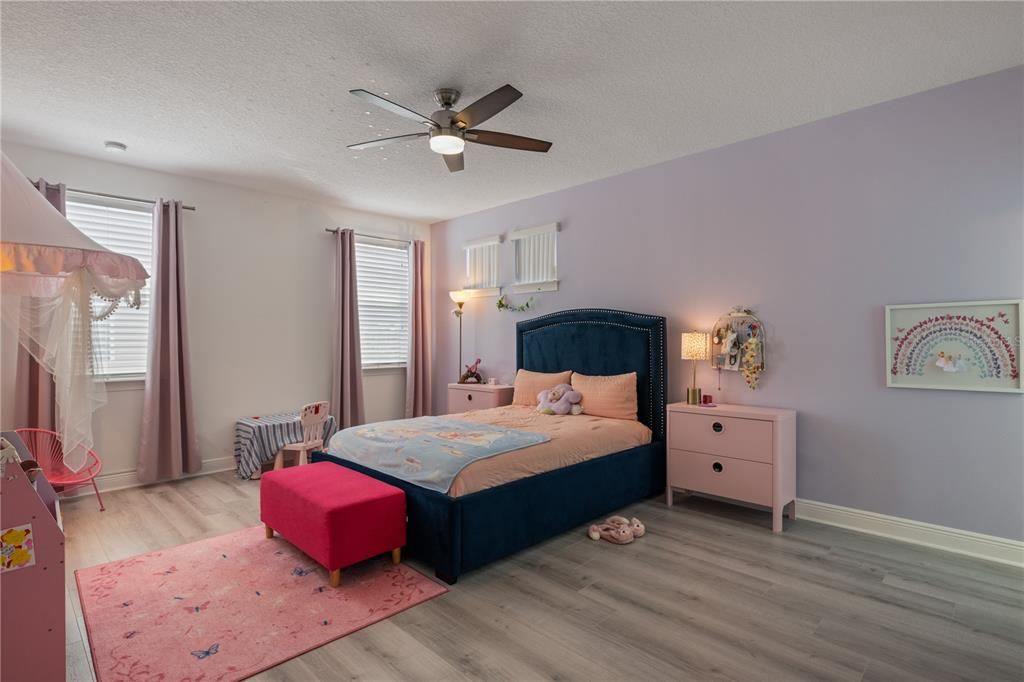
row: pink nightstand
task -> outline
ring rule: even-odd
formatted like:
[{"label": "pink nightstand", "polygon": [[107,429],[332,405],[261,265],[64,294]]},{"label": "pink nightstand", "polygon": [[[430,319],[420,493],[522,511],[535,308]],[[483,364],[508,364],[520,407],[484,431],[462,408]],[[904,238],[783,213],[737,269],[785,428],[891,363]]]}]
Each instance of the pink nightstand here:
[{"label": "pink nightstand", "polygon": [[781,533],[783,512],[795,519],[796,465],[796,414],[795,410],[733,405],[706,407],[676,403],[667,406],[668,441],[667,460],[667,504],[671,507],[674,490],[702,493],[772,508],[772,532]]},{"label": "pink nightstand", "polygon": [[511,404],[514,390],[513,386],[497,384],[467,384],[449,383],[448,388],[448,414],[465,412],[471,410],[492,408]]}]

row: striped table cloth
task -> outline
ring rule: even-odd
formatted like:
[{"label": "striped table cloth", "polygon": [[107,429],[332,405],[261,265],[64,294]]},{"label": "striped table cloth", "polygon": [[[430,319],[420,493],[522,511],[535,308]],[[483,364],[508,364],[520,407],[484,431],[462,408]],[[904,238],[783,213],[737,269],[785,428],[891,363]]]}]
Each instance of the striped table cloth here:
[{"label": "striped table cloth", "polygon": [[[277,452],[285,445],[302,441],[302,430],[297,411],[281,414],[253,417],[244,417],[237,420],[234,447],[238,475],[243,479],[247,479],[260,470],[261,465],[274,459]],[[337,430],[333,416],[329,415],[325,423],[323,438],[325,444]]]}]

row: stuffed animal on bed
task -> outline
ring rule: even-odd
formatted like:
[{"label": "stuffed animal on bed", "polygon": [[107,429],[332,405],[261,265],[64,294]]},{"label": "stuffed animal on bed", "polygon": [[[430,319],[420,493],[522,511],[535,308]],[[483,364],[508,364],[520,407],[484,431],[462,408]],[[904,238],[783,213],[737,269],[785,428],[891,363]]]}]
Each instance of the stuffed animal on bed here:
[{"label": "stuffed animal on bed", "polygon": [[561,384],[551,389],[540,392],[537,397],[539,402],[538,411],[544,414],[553,415],[577,415],[582,413],[582,395],[576,391],[568,384]]}]

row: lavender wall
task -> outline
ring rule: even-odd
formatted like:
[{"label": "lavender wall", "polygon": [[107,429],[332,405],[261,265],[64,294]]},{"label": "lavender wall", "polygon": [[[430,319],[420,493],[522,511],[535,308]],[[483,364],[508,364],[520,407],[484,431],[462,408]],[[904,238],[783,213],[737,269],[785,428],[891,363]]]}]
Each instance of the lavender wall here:
[{"label": "lavender wall", "polygon": [[[682,399],[690,366],[679,359],[679,331],[710,328],[717,316],[737,304],[751,305],[768,324],[768,369],[757,392],[744,388],[741,376],[725,375],[719,392],[715,373],[703,362],[697,381],[720,400],[798,409],[798,493],[800,497],[1015,539],[1024,539],[1024,395],[889,389],[884,386],[884,304],[1024,297],[1024,140],[1024,67],[1018,67],[692,156],[433,225],[436,372],[435,406],[445,405],[445,381],[457,376],[457,327],[446,291],[462,287],[464,240],[559,220],[560,291],[537,295],[536,315],[578,306],[602,306],[666,315],[669,321],[669,398]],[[497,313],[490,298],[467,303],[464,357],[484,359],[484,374],[507,380],[514,376],[514,323],[534,314]],[[501,282],[513,280],[513,247],[502,245]]]}]

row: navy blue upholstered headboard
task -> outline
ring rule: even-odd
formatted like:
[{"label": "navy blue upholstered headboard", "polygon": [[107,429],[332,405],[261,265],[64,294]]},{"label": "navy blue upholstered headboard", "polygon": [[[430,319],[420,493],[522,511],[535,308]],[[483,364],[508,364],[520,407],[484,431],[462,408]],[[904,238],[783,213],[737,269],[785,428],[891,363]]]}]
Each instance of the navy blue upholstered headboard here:
[{"label": "navy blue upholstered headboard", "polygon": [[666,322],[665,317],[604,309],[574,309],[550,314],[517,323],[517,368],[541,372],[555,372],[571,370],[590,375],[612,375],[636,371],[637,375],[638,419],[653,430],[653,441],[665,441],[665,366]]}]

